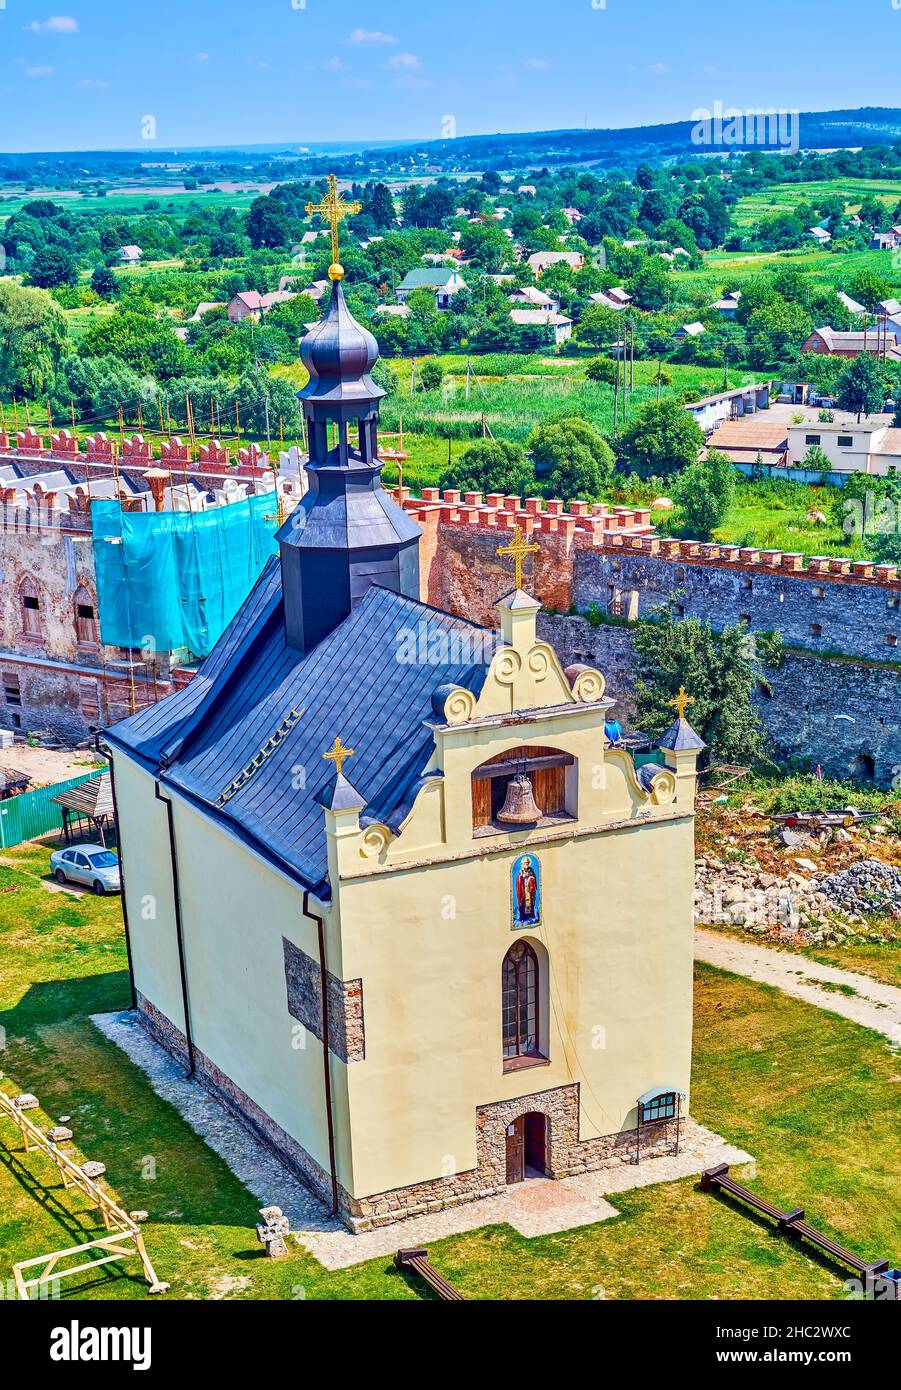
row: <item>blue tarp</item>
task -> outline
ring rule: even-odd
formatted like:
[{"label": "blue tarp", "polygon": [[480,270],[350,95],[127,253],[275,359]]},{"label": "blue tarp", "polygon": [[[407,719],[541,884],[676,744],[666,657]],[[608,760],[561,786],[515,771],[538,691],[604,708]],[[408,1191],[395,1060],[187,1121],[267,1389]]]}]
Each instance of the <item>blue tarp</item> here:
[{"label": "blue tarp", "polygon": [[270,492],[203,512],[124,513],[117,500],[95,501],[91,509],[101,637],[104,644],[153,652],[171,651],[184,647],[197,657],[207,656],[253,587],[267,559],[278,551],[273,533],[278,529],[276,494]]}]

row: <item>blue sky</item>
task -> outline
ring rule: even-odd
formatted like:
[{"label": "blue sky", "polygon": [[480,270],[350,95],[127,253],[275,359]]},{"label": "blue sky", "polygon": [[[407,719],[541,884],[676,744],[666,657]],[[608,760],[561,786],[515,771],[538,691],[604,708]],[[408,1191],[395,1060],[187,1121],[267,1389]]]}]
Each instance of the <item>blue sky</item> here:
[{"label": "blue sky", "polygon": [[534,0],[196,0],[0,0],[0,148],[6,151],[148,147],[141,137],[143,117],[155,117],[158,147],[360,139],[439,138],[444,117],[454,117],[457,134],[583,126],[626,126],[689,118],[696,107],[730,106],[805,109],[901,104],[897,82],[901,37],[901,0],[756,0],[752,6],[693,0]]}]

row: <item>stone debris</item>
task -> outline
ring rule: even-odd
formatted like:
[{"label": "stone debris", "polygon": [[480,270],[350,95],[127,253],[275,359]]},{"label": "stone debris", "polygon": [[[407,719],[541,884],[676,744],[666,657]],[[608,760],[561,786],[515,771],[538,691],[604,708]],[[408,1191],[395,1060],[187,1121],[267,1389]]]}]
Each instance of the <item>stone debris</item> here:
[{"label": "stone debris", "polygon": [[873,859],[865,859],[841,871],[820,880],[820,891],[842,912],[855,917],[867,914],[901,918],[901,870]]},{"label": "stone debris", "polygon": [[98,1161],[88,1161],[81,1165],[81,1169],[85,1176],[92,1180],[98,1178],[107,1172],[106,1165]]},{"label": "stone debris", "polygon": [[143,1209],[139,1209],[128,1213],[131,1220],[138,1224],[146,1222],[149,1218],[149,1212]]},{"label": "stone debris", "polygon": [[23,1111],[34,1109],[39,1107],[39,1101],[37,1097],[29,1093],[25,1093],[17,1097],[13,1102],[16,1108]]},{"label": "stone debris", "polygon": [[841,944],[852,938],[882,945],[892,938],[871,925],[869,918],[876,916],[901,918],[901,870],[873,860],[864,860],[838,873],[814,878],[817,866],[811,860],[796,858],[791,869],[780,877],[763,869],[754,861],[727,862],[715,855],[707,855],[696,862],[695,919],[699,925],[737,926],[754,935],[796,940],[808,944]]},{"label": "stone debris", "polygon": [[73,1134],[72,1130],[64,1126],[56,1126],[48,1131],[47,1137],[52,1143],[59,1144],[72,1140]]}]

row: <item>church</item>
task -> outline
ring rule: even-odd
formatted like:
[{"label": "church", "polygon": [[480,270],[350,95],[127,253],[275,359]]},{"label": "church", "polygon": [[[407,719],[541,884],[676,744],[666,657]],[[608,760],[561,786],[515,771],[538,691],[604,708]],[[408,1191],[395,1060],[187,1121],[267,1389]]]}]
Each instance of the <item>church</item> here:
[{"label": "church", "polygon": [[[106,731],[117,801],[130,967],[136,1006],[149,1031],[356,1231],[475,1198],[538,1175],[553,1179],[670,1150],[688,1105],[692,1015],[692,912],[697,738],[680,699],[658,761],[636,768],[630,753],[605,734],[613,704],[596,669],[562,664],[535,630],[540,601],[528,592],[522,569],[529,547],[513,537],[511,591],[498,594],[496,631],[427,606],[420,598],[419,528],[380,484],[376,339],[349,313],[335,248],[329,309],[300,345],[310,381],[300,394],[309,434],[309,490],[278,532],[279,551],[189,686]],[[332,183],[334,247],[342,206]]]}]

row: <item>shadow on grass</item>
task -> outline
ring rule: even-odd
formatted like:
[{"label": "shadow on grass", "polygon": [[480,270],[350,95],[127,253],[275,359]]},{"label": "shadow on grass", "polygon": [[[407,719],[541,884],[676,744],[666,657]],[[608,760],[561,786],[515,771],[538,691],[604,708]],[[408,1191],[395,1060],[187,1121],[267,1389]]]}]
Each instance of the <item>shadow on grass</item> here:
[{"label": "shadow on grass", "polygon": [[32,984],[13,1009],[0,1013],[0,1024],[5,1028],[8,1039],[27,1038],[40,1028],[57,1026],[70,1019],[85,1020],[89,1014],[123,1010],[130,1007],[130,990],[128,973],[124,970]]},{"label": "shadow on grass", "polygon": [[[831,1256],[825,1251],[805,1240],[796,1234],[783,1235],[769,1218],[745,1204],[731,1193],[719,1190],[711,1195],[718,1201],[754,1224],[771,1239],[805,1257],[813,1264],[832,1274],[838,1274],[844,1279],[850,1279],[853,1273],[847,1266]],[[699,1192],[703,1190],[699,1184],[694,1189]]]}]

